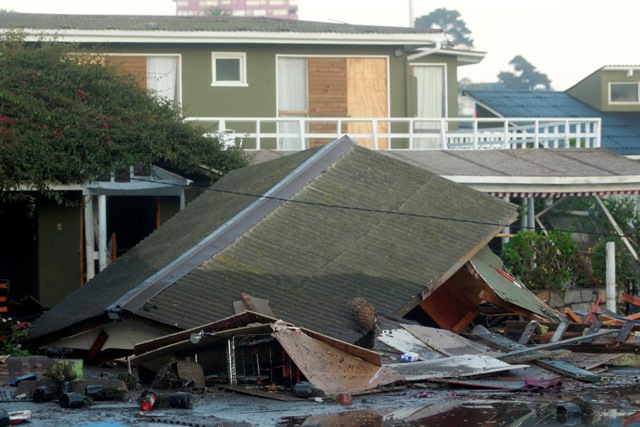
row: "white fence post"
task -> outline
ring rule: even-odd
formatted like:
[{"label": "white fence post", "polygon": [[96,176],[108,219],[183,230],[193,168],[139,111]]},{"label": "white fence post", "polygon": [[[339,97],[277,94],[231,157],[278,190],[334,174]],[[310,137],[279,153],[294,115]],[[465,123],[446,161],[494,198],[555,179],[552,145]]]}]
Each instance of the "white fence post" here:
[{"label": "white fence post", "polygon": [[617,313],[616,306],[616,287],[615,278],[616,274],[615,261],[615,242],[607,242],[606,245],[606,308],[612,312]]}]

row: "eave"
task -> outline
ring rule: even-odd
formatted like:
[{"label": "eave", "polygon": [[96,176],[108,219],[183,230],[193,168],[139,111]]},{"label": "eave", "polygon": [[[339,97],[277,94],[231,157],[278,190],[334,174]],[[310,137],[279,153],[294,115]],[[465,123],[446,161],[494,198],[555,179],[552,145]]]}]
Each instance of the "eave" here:
[{"label": "eave", "polygon": [[565,177],[521,176],[449,176],[443,175],[443,177],[485,193],[498,194],[509,194],[513,196],[518,194],[561,195],[580,195],[637,194],[640,190],[640,175],[626,176],[587,176],[581,177],[577,176]]},{"label": "eave", "polygon": [[[310,33],[304,32],[259,32],[249,31],[231,32],[209,31],[133,31],[111,30],[80,30],[72,29],[68,30],[46,29],[23,29],[27,34],[26,42],[36,42],[40,40],[43,34],[51,36],[66,42],[85,43],[183,43],[247,44],[328,45],[392,45],[427,46],[438,45],[446,41],[446,37],[443,33],[429,34],[387,34],[363,33],[359,34],[327,32]],[[0,34],[5,34],[7,30],[0,30]]]}]

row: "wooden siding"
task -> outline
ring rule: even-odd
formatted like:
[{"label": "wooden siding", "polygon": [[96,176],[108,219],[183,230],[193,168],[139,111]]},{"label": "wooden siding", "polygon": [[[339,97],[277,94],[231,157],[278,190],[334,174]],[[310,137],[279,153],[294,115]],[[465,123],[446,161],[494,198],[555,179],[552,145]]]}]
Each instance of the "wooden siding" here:
[{"label": "wooden siding", "polygon": [[128,74],[134,77],[134,78],[142,87],[147,88],[147,56],[108,56],[109,63],[114,65],[124,74]]},{"label": "wooden siding", "polygon": [[[347,58],[310,57],[308,63],[309,117],[347,117],[348,113],[347,90]],[[335,132],[335,125],[324,122],[310,123],[310,132]],[[309,141],[309,146],[313,147],[326,144],[332,141],[332,138],[316,138]],[[342,131],[347,131],[345,126]]]}]

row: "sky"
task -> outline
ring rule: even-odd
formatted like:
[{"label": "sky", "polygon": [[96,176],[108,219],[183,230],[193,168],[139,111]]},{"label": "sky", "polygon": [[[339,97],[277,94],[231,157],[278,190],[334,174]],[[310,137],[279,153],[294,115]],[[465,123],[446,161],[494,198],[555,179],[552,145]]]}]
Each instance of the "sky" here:
[{"label": "sky", "polygon": [[[554,90],[565,90],[605,65],[640,65],[640,51],[637,46],[640,35],[638,20],[640,13],[640,0],[334,0],[299,0],[299,17],[303,20],[391,26],[410,26],[410,1],[413,1],[413,16],[418,17],[440,8],[458,11],[470,32],[477,51],[487,52],[484,60],[478,64],[460,67],[459,78],[468,78],[474,82],[496,82],[499,71],[512,71],[508,61],[520,54],[538,70],[549,77]],[[173,0],[0,0],[0,8],[25,13],[103,14],[147,15],[175,15],[175,4]]]}]

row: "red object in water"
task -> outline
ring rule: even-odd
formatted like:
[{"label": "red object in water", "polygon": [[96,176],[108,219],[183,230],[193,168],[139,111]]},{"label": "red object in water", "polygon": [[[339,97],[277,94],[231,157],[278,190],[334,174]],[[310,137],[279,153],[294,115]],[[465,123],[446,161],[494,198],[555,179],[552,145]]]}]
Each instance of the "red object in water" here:
[{"label": "red object in water", "polygon": [[155,393],[146,391],[141,395],[141,399],[140,408],[143,411],[150,411],[153,407],[157,401],[157,396]]},{"label": "red object in water", "polygon": [[352,402],[352,398],[350,394],[346,393],[340,393],[338,396],[338,402],[343,405],[350,405]]}]

